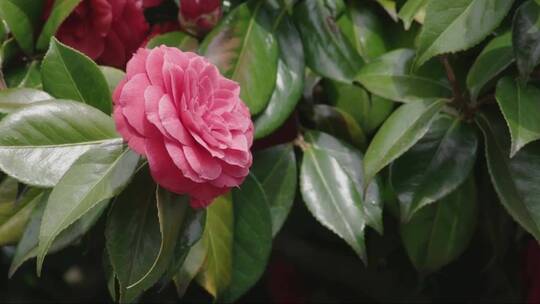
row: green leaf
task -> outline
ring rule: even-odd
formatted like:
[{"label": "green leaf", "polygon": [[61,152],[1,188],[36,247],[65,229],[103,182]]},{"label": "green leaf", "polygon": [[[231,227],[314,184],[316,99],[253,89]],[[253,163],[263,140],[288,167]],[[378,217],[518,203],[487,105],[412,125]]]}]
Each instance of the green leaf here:
[{"label": "green leaf", "polygon": [[4,67],[12,60],[17,56],[20,51],[19,47],[16,41],[12,36],[11,38],[10,38],[3,42],[0,48],[0,62],[3,67]]},{"label": "green leaf", "polygon": [[480,42],[494,30],[501,22],[512,6],[513,0],[456,0],[452,1],[442,0],[430,0],[426,9],[426,15],[423,27],[418,39],[418,55],[416,61],[418,67],[434,56],[446,53],[451,53],[468,49]]},{"label": "green leaf", "polygon": [[43,60],[41,70],[44,89],[55,97],[76,100],[90,105],[99,109],[107,114],[111,114],[112,103],[111,94],[105,78],[95,63],[90,58],[74,49],[62,44],[55,37],[51,41],[49,49]]},{"label": "green leaf", "polygon": [[486,85],[490,81],[508,67],[514,60],[514,55],[512,47],[512,35],[510,31],[505,33],[492,39],[484,48],[471,67],[468,74],[466,83],[473,101],[477,99],[482,90]]},{"label": "green leaf", "polygon": [[316,149],[333,158],[338,162],[341,167],[347,174],[349,179],[351,179],[357,191],[363,198],[363,202],[361,206],[363,210],[363,217],[367,225],[375,229],[381,234],[383,233],[382,212],[383,203],[378,180],[373,180],[367,188],[367,191],[364,191],[365,187],[364,179],[362,153],[358,150],[347,144],[325,133],[314,131],[310,131],[305,134],[305,139],[311,149]]},{"label": "green leaf", "polygon": [[158,255],[161,247],[161,237],[155,193],[155,184],[145,168],[133,178],[133,180],[116,200],[113,205],[108,218],[105,230],[107,252],[116,277],[119,284],[120,302],[133,302],[142,291],[126,289],[143,277],[152,266]]},{"label": "green leaf", "polygon": [[218,298],[225,293],[231,282],[233,269],[232,265],[234,234],[234,214],[232,201],[230,195],[226,195],[217,198],[207,209],[206,223],[202,241],[206,250],[206,255],[205,260],[196,278],[200,285],[204,287],[214,298]]},{"label": "green leaf", "polygon": [[507,123],[510,132],[511,140],[511,144],[510,157],[512,157],[522,148],[527,144],[540,138],[540,122],[538,119],[540,116],[540,108],[538,102],[538,96],[540,96],[540,90],[532,85],[521,84],[519,81],[506,77],[498,82],[496,90],[496,99]]},{"label": "green leaf", "polygon": [[390,182],[400,202],[402,222],[407,222],[422,208],[443,198],[461,185],[470,174],[475,161],[478,144],[477,134],[472,127],[459,119],[445,115],[440,115],[433,123],[425,136],[394,162],[390,167]]},{"label": "green leaf", "polygon": [[513,19],[512,32],[512,41],[513,49],[519,71],[521,75],[524,79],[528,79],[529,75],[540,62],[540,25],[539,21],[540,15],[540,4],[532,1],[527,1],[520,6],[516,11]]},{"label": "green leaf", "polygon": [[111,198],[118,194],[130,180],[135,171],[139,159],[138,155],[128,149],[124,150],[121,143],[113,143],[98,146],[89,150],[73,163],[71,167],[62,177],[51,193],[44,213],[39,236],[38,261],[37,266],[38,274],[40,273],[45,256],[50,247],[59,234],[73,223],[102,202]]},{"label": "green leaf", "polygon": [[276,84],[267,106],[263,112],[254,119],[255,131],[255,138],[258,139],[269,135],[284,123],[293,111],[302,94],[304,86],[304,76],[305,64],[302,43],[298,31],[288,16],[284,16],[276,30],[275,35],[278,43],[279,51]]},{"label": "green leaf", "polygon": [[36,59],[25,64],[12,66],[5,71],[5,79],[8,86],[9,87],[42,89],[42,84],[40,68],[40,62]]},{"label": "green leaf", "polygon": [[361,194],[357,190],[353,181],[337,160],[323,150],[310,147],[304,151],[304,157],[302,162],[300,178],[300,189],[304,200],[308,209],[317,220],[323,225],[335,233],[349,244],[365,263],[367,259],[364,232],[366,222],[363,215]]},{"label": "green leaf", "polygon": [[294,14],[294,18],[302,37],[306,59],[307,66],[316,73],[328,78],[344,82],[351,83],[356,75],[362,63],[362,59],[350,43],[341,32],[335,21],[332,11],[326,4],[325,0],[313,0],[311,1],[302,1],[295,6]]},{"label": "green leaf", "polygon": [[401,225],[401,235],[406,251],[416,269],[425,274],[436,271],[461,255],[468,245],[473,235],[476,224],[477,215],[476,191],[473,179],[469,179],[463,185],[436,203],[425,208],[414,215],[410,222]]},{"label": "green leaf", "polygon": [[272,222],[266,192],[254,176],[250,174],[239,188],[232,191],[233,196],[234,216],[234,235],[232,257],[232,272],[230,285],[225,294],[224,298],[226,302],[235,302],[256,283],[265,271],[267,262],[270,255],[272,242]]},{"label": "green leaf", "polygon": [[41,192],[43,191],[36,189],[29,189],[18,199],[10,203],[4,203],[0,204],[1,211],[3,219],[0,223],[0,246],[1,246],[17,243],[23,234],[26,225],[30,217],[30,215],[36,204],[40,200]]},{"label": "green leaf", "polygon": [[275,146],[255,152],[253,156],[254,160],[251,169],[252,173],[260,183],[268,202],[272,221],[272,233],[274,237],[277,234],[283,225],[289,213],[295,198],[297,183],[297,174],[296,159],[292,145],[288,144]]},{"label": "green leaf", "polygon": [[0,18],[6,22],[11,32],[15,38],[18,44],[25,53],[29,55],[33,53],[34,43],[35,10],[40,8],[43,4],[40,0],[35,2],[27,0],[2,0],[0,3]]},{"label": "green leaf", "polygon": [[10,114],[0,122],[0,169],[7,174],[27,184],[44,187],[53,187],[79,156],[93,147],[106,142],[119,142],[112,119],[98,110],[78,102],[55,100],[33,104]]},{"label": "green leaf", "polygon": [[177,31],[169,32],[164,34],[158,35],[149,40],[146,46],[146,48],[152,49],[161,45],[165,45],[171,47],[175,47],[183,51],[195,51],[198,47],[198,43],[197,39],[183,32]]},{"label": "green leaf", "polygon": [[12,89],[7,89],[0,91],[0,113],[8,114],[18,109],[39,101],[43,101],[53,99],[49,94],[43,91],[34,89],[26,88],[14,88]]},{"label": "green leaf", "polygon": [[349,2],[347,12],[340,17],[337,23],[343,34],[348,40],[365,62],[369,62],[373,59],[387,52],[388,50],[388,46],[384,38],[385,37],[384,26],[381,22],[379,17],[366,6],[359,5],[359,2]]},{"label": "green leaf", "polygon": [[311,119],[317,129],[330,134],[340,139],[351,143],[358,148],[364,148],[366,144],[366,136],[361,128],[351,115],[334,107],[322,104],[313,105]]},{"label": "green leaf", "polygon": [[384,167],[404,153],[423,137],[428,130],[437,115],[444,105],[445,100],[427,100],[406,104],[397,109],[385,122],[378,131],[371,142],[366,152],[364,160],[364,166],[365,180],[369,182]]},{"label": "green leaf", "polygon": [[413,19],[415,19],[418,14],[424,9],[429,2],[429,0],[408,0],[401,8],[399,11],[398,16],[404,23],[405,29],[409,29],[412,23]]},{"label": "green leaf", "polygon": [[45,50],[49,44],[50,40],[54,35],[62,23],[71,13],[75,8],[82,0],[55,0],[54,5],[39,37],[36,46],[38,50]]},{"label": "green leaf", "polygon": [[393,109],[395,103],[384,98],[374,95],[370,97],[368,93],[361,87],[357,85],[328,80],[324,82],[324,86],[330,100],[337,108],[351,115],[360,125],[362,130],[369,134],[373,132],[386,119]]},{"label": "green leaf", "polygon": [[381,6],[394,21],[397,21],[398,19],[397,11],[396,8],[396,4],[394,0],[376,0],[374,1],[378,2]]},{"label": "green leaf", "polygon": [[114,92],[117,86],[120,82],[125,76],[125,72],[116,68],[107,66],[101,66],[99,67],[105,78],[107,83],[110,90],[110,92]]},{"label": "green leaf", "polygon": [[[43,214],[45,210],[49,196],[49,192],[45,192],[40,196],[40,200],[36,205],[32,212],[31,216],[23,235],[17,246],[13,260],[9,270],[9,277],[13,276],[17,269],[26,261],[37,256],[38,251],[39,235]],[[101,203],[73,224],[69,226],[66,230],[62,231],[53,243],[48,253],[59,251],[77,240],[87,232],[99,218],[107,205],[107,201]]]},{"label": "green leaf", "polygon": [[510,148],[510,144],[508,132],[503,119],[490,113],[477,116],[477,122],[482,130],[485,139],[486,157],[488,167],[492,182],[500,200],[508,212],[523,228],[534,236],[538,240],[540,240],[540,211],[537,207],[540,202],[540,188],[537,186],[540,185],[540,160],[537,155],[540,155],[540,142],[532,143],[521,149],[513,158],[509,159]]},{"label": "green leaf", "polygon": [[252,115],[259,114],[266,106],[272,94],[276,80],[278,61],[278,48],[276,40],[269,28],[271,23],[266,12],[262,8],[264,1],[250,1],[238,6],[223,19],[220,24],[207,35],[201,46],[200,52],[219,68],[224,76],[238,82],[242,88],[241,93],[241,98],[248,106]]},{"label": "green leaf", "polygon": [[176,287],[177,293],[180,298],[184,295],[192,281],[195,277],[201,268],[205,260],[206,256],[206,248],[204,242],[200,240],[190,248],[189,252],[186,257],[180,269],[174,278],[174,282]]},{"label": "green leaf", "polygon": [[415,54],[414,50],[406,49],[399,49],[390,52],[379,57],[362,68],[357,76],[357,80],[368,90],[374,94],[381,96],[394,101],[409,102],[423,100],[430,98],[439,98],[451,96],[451,90],[441,76],[433,74],[439,74],[435,65],[432,67],[426,67],[412,74],[412,66]]}]

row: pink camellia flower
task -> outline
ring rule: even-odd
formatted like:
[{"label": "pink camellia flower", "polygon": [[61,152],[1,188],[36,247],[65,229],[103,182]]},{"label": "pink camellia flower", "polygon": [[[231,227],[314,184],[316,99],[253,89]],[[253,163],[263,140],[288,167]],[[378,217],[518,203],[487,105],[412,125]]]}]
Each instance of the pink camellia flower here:
[{"label": "pink camellia flower", "polygon": [[133,150],[147,157],[152,175],[156,182],[172,192],[190,195],[192,207],[205,207],[216,197],[241,184],[248,173],[252,162],[252,156],[250,150],[253,140],[253,126],[248,109],[239,97],[240,89],[239,84],[222,76],[216,67],[203,57],[191,52],[183,52],[176,48],[161,46],[150,50],[140,48],[128,63],[125,78],[120,82],[113,95],[114,105],[114,117],[117,129]]},{"label": "pink camellia flower", "polygon": [[[62,24],[56,34],[57,38],[62,42],[84,53],[91,58],[101,64],[122,68],[133,53],[140,45],[146,36],[149,26],[144,17],[140,0],[83,0],[74,10]],[[47,19],[50,14],[53,0],[48,0],[45,16]]]},{"label": "pink camellia flower", "polygon": [[182,0],[180,3],[180,8],[178,18],[182,28],[193,35],[200,36],[210,31],[218,22],[221,17],[222,12],[221,9],[221,0]]}]

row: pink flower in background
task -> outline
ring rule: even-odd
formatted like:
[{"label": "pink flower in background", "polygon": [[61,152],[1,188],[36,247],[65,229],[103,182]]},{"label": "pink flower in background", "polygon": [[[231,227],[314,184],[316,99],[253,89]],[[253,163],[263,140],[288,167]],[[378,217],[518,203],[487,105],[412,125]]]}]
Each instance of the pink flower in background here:
[{"label": "pink flower in background", "polygon": [[154,7],[159,5],[164,1],[162,0],[139,0],[142,1],[142,6],[143,8],[147,8]]},{"label": "pink flower in background", "polygon": [[[145,38],[149,27],[144,17],[140,0],[83,0],[74,10],[62,24],[56,34],[57,38],[62,42],[84,53],[94,60],[101,64],[122,68],[134,52]],[[50,15],[53,0],[47,1],[46,18]]]},{"label": "pink flower in background", "polygon": [[252,162],[252,156],[250,150],[253,140],[253,126],[248,109],[239,97],[240,89],[239,84],[222,76],[216,67],[203,57],[191,52],[183,52],[176,48],[162,46],[151,50],[140,48],[128,63],[126,76],[120,83],[113,94],[114,106],[114,117],[117,129],[133,150],[147,157],[153,178],[163,187],[175,193],[190,195],[192,207],[205,207],[216,197],[241,184],[248,173]]},{"label": "pink flower in background", "polygon": [[200,36],[210,31],[218,22],[221,17],[222,12],[221,9],[221,0],[182,0],[180,3],[180,7],[178,19],[182,28],[193,35]]}]

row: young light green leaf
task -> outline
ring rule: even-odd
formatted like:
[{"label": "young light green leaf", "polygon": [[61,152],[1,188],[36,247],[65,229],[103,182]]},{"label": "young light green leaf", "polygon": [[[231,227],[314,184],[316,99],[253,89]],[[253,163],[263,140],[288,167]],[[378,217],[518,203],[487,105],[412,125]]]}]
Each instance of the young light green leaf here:
[{"label": "young light green leaf", "polygon": [[232,191],[233,196],[234,216],[234,236],[232,256],[232,271],[230,284],[224,296],[224,301],[232,303],[236,301],[257,282],[264,272],[266,268],[268,259],[270,255],[272,243],[272,223],[269,206],[269,202],[265,190],[254,175],[250,174],[239,188]]},{"label": "young light green leaf", "polygon": [[412,67],[415,51],[408,49],[400,49],[392,51],[377,58],[363,67],[357,76],[356,80],[360,82],[364,87],[372,93],[395,101],[410,102],[434,98],[441,98],[451,96],[451,91],[443,77],[442,70],[438,69],[437,62],[434,62],[432,67],[424,67],[420,70],[416,72],[412,73]]},{"label": "young light green leaf", "polygon": [[293,111],[302,94],[302,90],[304,86],[304,75],[305,65],[303,48],[299,33],[294,25],[288,16],[284,16],[276,30],[275,35],[278,43],[279,51],[276,84],[267,106],[263,112],[254,119],[255,131],[255,138],[261,138],[269,135],[284,123]]},{"label": "young light green leaf", "polygon": [[406,104],[397,109],[385,122],[378,131],[371,142],[366,152],[364,159],[364,169],[365,179],[368,184],[380,170],[404,153],[425,135],[436,116],[445,104],[445,100],[427,100]]},{"label": "young light green leaf", "polygon": [[537,155],[540,155],[540,142],[535,142],[528,145],[515,154],[513,158],[509,159],[510,147],[509,134],[504,122],[503,118],[495,113],[486,113],[477,117],[477,123],[482,130],[485,139],[486,159],[492,182],[500,200],[510,215],[527,231],[533,235],[535,239],[540,240],[540,211],[537,207],[540,202],[540,160]]},{"label": "young light green leaf", "polygon": [[50,40],[54,35],[62,23],[82,0],[55,0],[50,15],[49,15],[41,33],[39,36],[36,46],[38,50],[45,50],[49,44]]},{"label": "young light green leaf", "polygon": [[135,171],[140,157],[130,150],[124,150],[121,143],[113,143],[98,146],[89,150],[73,163],[71,167],[62,177],[51,193],[44,214],[40,230],[37,269],[39,275],[46,253],[60,233],[102,202],[111,198],[118,194],[130,180]]},{"label": "young light green leaf", "polygon": [[107,66],[101,66],[99,67],[105,78],[111,92],[114,92],[117,86],[120,82],[125,76],[125,72],[116,68]]},{"label": "young light green leaf", "polygon": [[310,148],[319,150],[335,159],[346,173],[356,188],[357,193],[363,198],[361,206],[363,210],[363,217],[367,225],[373,228],[381,234],[383,233],[382,212],[382,207],[383,203],[380,191],[380,186],[378,180],[373,180],[368,186],[366,191],[363,190],[366,188],[364,179],[362,153],[358,150],[347,144],[325,133],[314,131],[305,132],[305,141],[309,144]]},{"label": "young light green leaf", "polygon": [[198,47],[198,43],[197,39],[193,37],[186,33],[178,31],[174,31],[163,34],[158,35],[149,40],[146,47],[150,49],[161,45],[165,45],[171,47],[175,47],[183,51],[195,51]]},{"label": "young light green leaf", "polygon": [[232,199],[230,194],[224,196],[218,197],[207,209],[206,223],[202,241],[206,250],[206,255],[205,260],[196,278],[199,284],[205,288],[215,298],[219,298],[225,293],[231,282],[232,278],[233,265],[232,264],[234,236],[234,215]]},{"label": "young light green leaf", "polygon": [[461,255],[468,245],[473,235],[477,219],[477,212],[476,191],[473,179],[468,179],[464,184],[450,194],[439,201],[421,210],[407,223],[401,225],[401,236],[408,255],[417,270],[425,274],[436,271]]},{"label": "young light green leaf", "polygon": [[260,183],[264,191],[264,195],[267,199],[269,205],[272,222],[272,233],[274,237],[277,234],[286,220],[295,198],[297,182],[297,176],[296,159],[292,145],[288,144],[275,146],[255,152],[253,164],[251,171],[256,178]]},{"label": "young light green leaf", "polygon": [[[324,0],[314,0],[310,1],[303,1],[297,4],[294,11],[294,18],[302,37],[306,59],[307,66],[312,70],[318,74],[328,78],[344,82],[351,83],[362,64],[362,59],[351,44],[343,35],[335,22],[335,16]],[[338,1],[343,5],[342,0]]]},{"label": "young light green leaf", "polygon": [[355,48],[365,62],[368,62],[377,57],[387,52],[388,46],[384,38],[385,36],[384,27],[377,15],[366,6],[360,5],[360,2],[349,2],[345,13],[340,18],[337,23],[343,34]]},{"label": "young light green leaf", "polygon": [[466,83],[473,101],[476,100],[481,91],[487,83],[509,66],[514,60],[514,54],[512,48],[512,33],[509,31],[496,37],[489,42],[478,56],[469,71]]},{"label": "young light green leaf", "polygon": [[367,258],[365,244],[365,228],[366,222],[363,214],[361,193],[358,192],[353,181],[337,160],[323,150],[310,147],[304,151],[304,157],[302,162],[300,178],[300,191],[308,209],[317,220],[323,225],[332,231],[347,242],[364,262],[367,262]]},{"label": "young light green leaf", "polygon": [[527,1],[520,6],[516,11],[513,19],[512,32],[512,41],[513,49],[517,64],[521,77],[527,80],[530,74],[540,62],[540,24],[538,21],[540,17],[540,3],[532,1]]},{"label": "young light green leaf", "polygon": [[219,25],[208,34],[201,45],[200,52],[219,68],[222,74],[226,77],[236,81],[242,86],[241,97],[248,106],[252,115],[258,114],[265,108],[274,89],[276,79],[278,62],[278,48],[277,43],[270,29],[272,22],[263,8],[264,1],[249,1],[238,6],[223,19]]},{"label": "young light green leaf", "polygon": [[523,147],[527,144],[535,140],[540,139],[540,122],[538,118],[540,117],[540,108],[538,104],[538,96],[540,96],[540,90],[532,85],[521,84],[519,81],[506,77],[498,82],[496,90],[496,99],[507,123],[511,137],[511,144],[510,157],[512,157]]},{"label": "young light green leaf", "polygon": [[422,208],[441,199],[461,185],[470,174],[475,161],[478,144],[477,134],[473,128],[458,118],[454,118],[447,115],[440,115],[433,123],[427,133],[409,150],[392,163],[390,167],[390,182],[400,202],[400,215],[403,222],[407,222]]},{"label": "young light green leaf", "polygon": [[398,16],[403,22],[406,30],[408,30],[410,27],[414,18],[425,8],[429,1],[430,0],[408,0],[404,4],[399,11]]},{"label": "young light green leaf", "polygon": [[446,53],[452,53],[470,48],[480,42],[488,35],[499,25],[510,9],[514,0],[456,0],[452,1],[442,0],[430,0],[426,9],[426,15],[423,27],[418,39],[418,55],[416,61],[416,66],[420,66],[434,56]]},{"label": "young light green leaf", "polygon": [[112,119],[108,116],[96,109],[81,103],[69,101],[54,100],[34,104],[21,109],[9,115],[0,122],[0,169],[7,174],[27,184],[44,187],[51,187],[55,185],[77,158],[91,148],[106,142],[119,142]]},{"label": "young light green leaf", "polygon": [[39,101],[43,101],[53,99],[49,94],[43,91],[35,89],[25,88],[13,88],[11,89],[7,89],[0,91],[0,113],[8,114],[18,109]]},{"label": "young light green leaf", "polygon": [[111,114],[112,103],[111,94],[105,78],[98,67],[90,58],[76,50],[60,43],[55,37],[51,41],[49,49],[43,60],[41,71],[44,89],[55,97],[76,100],[88,104],[99,109],[107,114]]}]

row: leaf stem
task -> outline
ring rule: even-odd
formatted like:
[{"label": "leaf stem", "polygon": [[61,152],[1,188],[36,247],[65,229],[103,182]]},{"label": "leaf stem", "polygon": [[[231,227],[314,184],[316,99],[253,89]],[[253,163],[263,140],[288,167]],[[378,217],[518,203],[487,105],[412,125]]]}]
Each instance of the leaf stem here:
[{"label": "leaf stem", "polygon": [[454,71],[452,67],[449,62],[448,57],[447,55],[441,55],[441,60],[444,66],[447,76],[448,79],[452,87],[452,89],[454,97],[454,102],[459,106],[463,104],[463,96],[455,75]]}]

